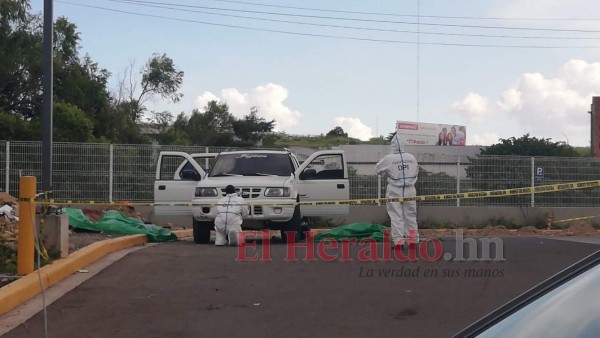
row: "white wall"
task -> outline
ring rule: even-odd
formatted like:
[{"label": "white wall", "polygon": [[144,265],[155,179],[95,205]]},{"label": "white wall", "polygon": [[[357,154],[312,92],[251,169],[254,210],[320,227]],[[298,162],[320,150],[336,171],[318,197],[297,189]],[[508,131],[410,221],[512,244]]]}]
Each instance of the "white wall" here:
[{"label": "white wall", "polygon": [[[476,146],[421,146],[407,145],[405,149],[408,152],[416,156],[417,160],[424,169],[430,172],[435,173],[443,172],[451,176],[457,176],[466,177],[464,165],[457,174],[457,162],[468,162],[467,157],[472,157],[480,153],[482,147]],[[381,158],[390,152],[390,145],[343,145],[342,147],[347,157],[347,161],[353,163],[352,167],[357,170],[357,175],[375,175],[374,163],[378,162]]]}]

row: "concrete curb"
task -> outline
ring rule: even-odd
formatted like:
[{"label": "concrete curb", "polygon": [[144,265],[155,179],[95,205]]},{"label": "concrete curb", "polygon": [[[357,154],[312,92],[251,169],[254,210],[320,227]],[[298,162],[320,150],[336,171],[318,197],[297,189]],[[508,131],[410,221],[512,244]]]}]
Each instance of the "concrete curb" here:
[{"label": "concrete curb", "polygon": [[180,240],[183,239],[188,238],[193,236],[193,230],[191,229],[186,229],[184,230],[178,230],[172,231]]},{"label": "concrete curb", "polygon": [[43,267],[39,270],[39,275],[37,270],[1,288],[0,289],[0,315],[3,315],[15,307],[25,302],[41,292],[40,283],[40,277],[45,289],[64,279],[83,267],[103,257],[109,253],[131,247],[148,243],[147,235],[131,235],[102,241],[93,243],[73,253],[66,258],[55,261],[51,264]]}]

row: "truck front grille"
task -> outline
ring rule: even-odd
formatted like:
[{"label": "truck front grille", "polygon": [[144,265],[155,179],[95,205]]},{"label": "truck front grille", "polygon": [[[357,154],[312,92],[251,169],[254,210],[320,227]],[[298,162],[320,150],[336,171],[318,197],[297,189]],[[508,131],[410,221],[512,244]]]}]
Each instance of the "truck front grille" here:
[{"label": "truck front grille", "polygon": [[[249,199],[255,198],[259,198],[262,194],[264,188],[247,187],[243,187],[241,188],[236,188],[236,193],[237,191],[238,195],[244,198],[251,198]],[[222,195],[222,196],[226,196],[225,189],[221,189]]]}]

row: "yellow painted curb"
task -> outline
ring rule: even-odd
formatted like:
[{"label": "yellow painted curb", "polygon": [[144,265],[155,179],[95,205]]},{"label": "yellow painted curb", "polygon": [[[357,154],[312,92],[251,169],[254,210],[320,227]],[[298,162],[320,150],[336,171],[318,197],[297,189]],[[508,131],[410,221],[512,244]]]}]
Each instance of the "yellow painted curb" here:
[{"label": "yellow painted curb", "polygon": [[178,238],[179,239],[183,239],[188,238],[193,236],[193,230],[191,229],[187,229],[183,230],[178,230],[172,231]]},{"label": "yellow painted curb", "polygon": [[[101,258],[109,253],[138,245],[146,244],[148,241],[146,235],[132,235],[101,241],[93,243],[75,252],[64,259],[57,260],[52,263],[39,269],[44,289],[46,289],[72,274],[78,270]],[[35,271],[1,288],[0,289],[0,315],[4,314],[33,297],[41,292],[39,276],[37,271]]]}]

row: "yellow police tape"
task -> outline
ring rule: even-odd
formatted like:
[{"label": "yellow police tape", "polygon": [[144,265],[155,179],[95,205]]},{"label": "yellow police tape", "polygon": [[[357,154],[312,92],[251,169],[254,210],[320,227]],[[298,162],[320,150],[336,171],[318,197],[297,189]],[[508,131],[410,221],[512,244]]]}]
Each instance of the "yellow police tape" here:
[{"label": "yellow police tape", "polygon": [[589,219],[600,217],[600,215],[595,215],[593,216],[588,216],[565,219],[557,220],[552,221],[552,224],[559,223],[570,222]]},{"label": "yellow police tape", "polygon": [[[420,201],[432,201],[462,199],[473,199],[495,197],[503,197],[536,193],[543,193],[600,187],[600,180],[575,182],[509,189],[448,194],[425,195],[409,197],[360,199],[342,200],[316,201],[292,202],[246,203],[249,205],[259,205],[263,206],[268,205],[295,206],[348,205],[352,205],[377,204],[391,202]],[[61,204],[72,205],[74,204],[81,205],[137,206],[214,206],[218,204],[188,203],[136,202],[119,201],[121,202],[61,200],[45,199],[43,200],[36,200],[35,203],[45,205],[54,205]]]}]

